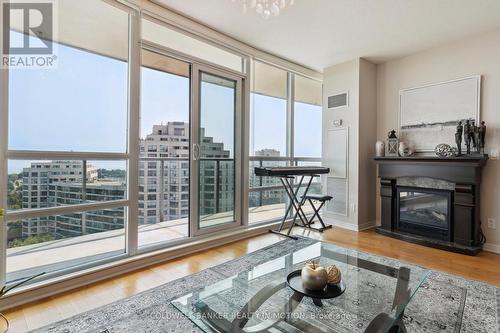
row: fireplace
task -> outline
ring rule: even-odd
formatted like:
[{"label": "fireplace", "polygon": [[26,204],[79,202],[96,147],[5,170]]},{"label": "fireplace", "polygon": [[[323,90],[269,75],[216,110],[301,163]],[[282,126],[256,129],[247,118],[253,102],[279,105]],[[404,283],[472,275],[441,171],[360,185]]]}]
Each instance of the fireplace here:
[{"label": "fireplace", "polygon": [[473,255],[480,251],[485,240],[481,231],[480,210],[481,175],[483,167],[488,160],[488,155],[474,155],[445,158],[423,155],[408,157],[383,157],[375,158],[378,165],[378,175],[380,179],[380,185],[381,225],[375,230],[382,234],[403,240],[442,249]]},{"label": "fireplace", "polygon": [[397,186],[397,205],[398,217],[396,229],[400,231],[446,241],[451,241],[452,201],[452,191],[446,190],[421,188],[415,187]]}]

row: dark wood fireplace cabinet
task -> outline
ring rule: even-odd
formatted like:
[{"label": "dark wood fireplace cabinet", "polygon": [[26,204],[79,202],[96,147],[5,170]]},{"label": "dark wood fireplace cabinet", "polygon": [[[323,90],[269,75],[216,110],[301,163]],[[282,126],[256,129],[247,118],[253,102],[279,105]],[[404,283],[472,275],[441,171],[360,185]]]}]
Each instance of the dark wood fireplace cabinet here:
[{"label": "dark wood fireplace cabinet", "polygon": [[480,190],[482,169],[488,159],[488,155],[469,155],[461,157],[444,158],[429,156],[403,157],[380,157],[374,158],[378,165],[378,175],[380,179],[381,214],[381,226],[376,229],[378,233],[414,243],[471,255],[476,255],[481,249],[484,242],[484,237],[481,230],[480,213]]}]

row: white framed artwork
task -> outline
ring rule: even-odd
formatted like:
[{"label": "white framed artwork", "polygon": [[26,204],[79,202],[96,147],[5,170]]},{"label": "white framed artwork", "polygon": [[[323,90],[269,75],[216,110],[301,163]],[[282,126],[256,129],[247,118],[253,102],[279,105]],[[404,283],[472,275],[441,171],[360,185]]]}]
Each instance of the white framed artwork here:
[{"label": "white framed artwork", "polygon": [[481,76],[477,75],[460,79],[432,84],[420,87],[400,90],[400,107],[399,120],[400,128],[399,135],[401,141],[405,141],[418,152],[426,152],[433,151],[437,144],[444,143],[455,147],[455,133],[458,122],[473,121],[478,127],[480,118],[480,104]]}]

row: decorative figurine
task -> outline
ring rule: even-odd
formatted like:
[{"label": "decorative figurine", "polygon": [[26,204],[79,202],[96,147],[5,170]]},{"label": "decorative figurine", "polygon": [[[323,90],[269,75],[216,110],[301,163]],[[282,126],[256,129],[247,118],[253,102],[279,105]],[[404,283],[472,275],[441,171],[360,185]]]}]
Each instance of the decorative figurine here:
[{"label": "decorative figurine", "polygon": [[478,137],[478,128],[475,124],[475,121],[472,121],[471,126],[471,134],[472,146],[475,150],[477,153],[478,143],[477,141]]},{"label": "decorative figurine", "polygon": [[482,121],[481,124],[478,129],[480,153],[484,153],[485,142],[486,132],[486,128],[485,121]]},{"label": "decorative figurine", "polygon": [[388,141],[387,152],[387,156],[398,156],[398,145],[399,141],[396,135],[396,131],[395,130],[391,130],[388,134]]},{"label": "decorative figurine", "polygon": [[382,141],[377,141],[376,144],[376,157],[384,157],[385,155],[385,143]]},{"label": "decorative figurine", "polygon": [[455,134],[455,141],[457,146],[458,152],[458,156],[461,156],[462,154],[462,144],[463,128],[462,121],[459,121],[459,122],[456,129],[457,129],[456,133]]},{"label": "decorative figurine", "polygon": [[464,126],[464,134],[463,132],[464,139],[466,146],[466,153],[469,154],[470,154],[471,148],[471,128],[470,121],[468,120],[466,120],[466,122]]}]

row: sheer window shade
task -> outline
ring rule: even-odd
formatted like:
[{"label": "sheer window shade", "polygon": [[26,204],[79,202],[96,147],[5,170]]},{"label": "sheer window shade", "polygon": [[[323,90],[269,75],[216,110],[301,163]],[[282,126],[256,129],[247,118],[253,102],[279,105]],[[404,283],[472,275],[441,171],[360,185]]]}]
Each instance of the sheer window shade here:
[{"label": "sheer window shade", "polygon": [[142,19],[142,37],[143,39],[166,47],[207,61],[242,73],[242,57],[184,34],[147,19]]},{"label": "sheer window shade", "polygon": [[264,63],[258,61],[254,61],[253,65],[252,86],[252,92],[259,94],[278,98],[286,100],[287,98],[287,73],[286,71]]},{"label": "sheer window shade", "polygon": [[295,74],[295,101],[298,102],[320,106],[322,105],[322,83],[318,81],[300,76]]}]

